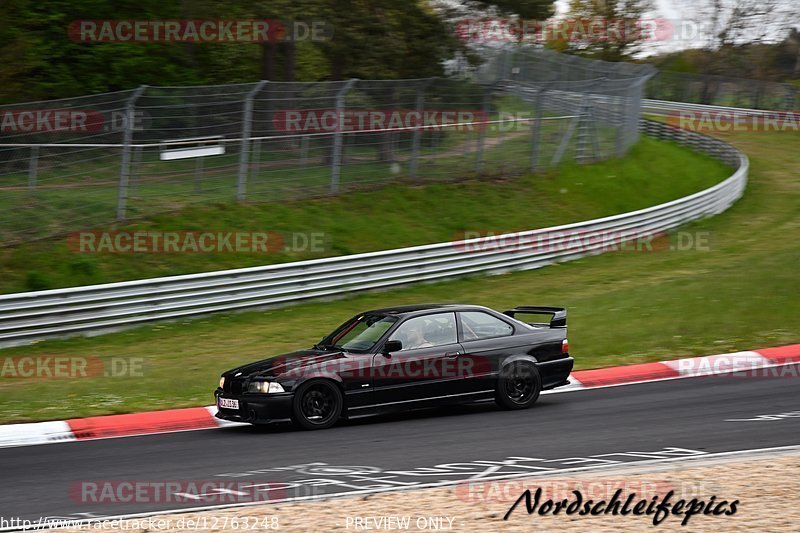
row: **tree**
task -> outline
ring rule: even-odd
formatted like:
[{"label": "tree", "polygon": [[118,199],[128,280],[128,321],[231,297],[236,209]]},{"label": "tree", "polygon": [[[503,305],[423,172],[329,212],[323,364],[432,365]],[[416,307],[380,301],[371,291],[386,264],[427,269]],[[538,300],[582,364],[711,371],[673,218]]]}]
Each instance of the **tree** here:
[{"label": "tree", "polygon": [[[0,59],[3,63],[0,79],[0,103],[36,99],[58,98],[134,88],[139,85],[186,85],[247,82],[262,79],[307,81],[355,77],[366,78],[415,78],[443,74],[442,62],[465,48],[456,38],[446,22],[425,0],[398,2],[391,0],[182,0],[176,3],[156,0],[4,0],[0,4]],[[331,38],[320,42],[305,40],[295,42],[287,38],[267,43],[208,43],[74,42],[67,33],[71,22],[85,20],[276,19],[286,23],[293,21],[322,21],[334,30]]]},{"label": "tree", "polygon": [[318,44],[330,65],[330,79],[341,79],[353,77],[369,79],[415,78],[441,75],[443,61],[452,56],[454,52],[462,47],[442,18],[424,0],[410,0],[402,2],[391,0],[328,0],[322,3],[321,16],[333,26],[334,34],[332,39]]},{"label": "tree", "polygon": [[467,0],[466,4],[472,4],[475,8],[484,10],[494,8],[499,14],[506,15],[511,15],[526,19],[534,19],[543,21],[553,15],[555,0]]},{"label": "tree", "polygon": [[577,53],[608,61],[620,61],[631,58],[639,50],[647,35],[643,27],[643,16],[653,7],[651,0],[570,0],[568,15],[569,32],[565,42],[566,51]]}]

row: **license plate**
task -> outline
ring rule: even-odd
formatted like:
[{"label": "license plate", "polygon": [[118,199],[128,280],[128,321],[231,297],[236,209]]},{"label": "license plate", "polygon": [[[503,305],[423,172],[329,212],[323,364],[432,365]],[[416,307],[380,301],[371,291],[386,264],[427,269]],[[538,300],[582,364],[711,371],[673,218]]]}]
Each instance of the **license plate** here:
[{"label": "license plate", "polygon": [[218,398],[218,407],[228,409],[234,409],[239,410],[239,401],[236,399],[222,398]]}]

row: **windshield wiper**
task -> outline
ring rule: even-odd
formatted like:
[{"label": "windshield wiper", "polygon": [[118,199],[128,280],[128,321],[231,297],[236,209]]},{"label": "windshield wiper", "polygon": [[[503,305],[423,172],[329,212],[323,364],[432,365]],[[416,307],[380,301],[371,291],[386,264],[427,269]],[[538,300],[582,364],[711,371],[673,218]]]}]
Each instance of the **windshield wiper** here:
[{"label": "windshield wiper", "polygon": [[335,350],[339,350],[343,348],[337,345],[319,344],[315,344],[312,348],[316,350],[327,351]]}]

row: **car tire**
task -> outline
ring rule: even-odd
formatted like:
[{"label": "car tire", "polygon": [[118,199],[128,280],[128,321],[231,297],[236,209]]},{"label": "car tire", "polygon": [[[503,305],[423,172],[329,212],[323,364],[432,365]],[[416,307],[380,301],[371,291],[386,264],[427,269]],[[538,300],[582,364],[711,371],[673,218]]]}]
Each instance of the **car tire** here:
[{"label": "car tire", "polygon": [[538,400],[542,387],[541,377],[536,367],[529,362],[517,361],[505,366],[501,371],[497,381],[495,396],[496,403],[504,409],[513,410],[529,408]]},{"label": "car tire", "polygon": [[343,409],[343,396],[337,384],[329,380],[314,380],[301,385],[294,396],[292,407],[292,421],[300,427],[307,430],[326,429],[335,424],[341,416]]}]

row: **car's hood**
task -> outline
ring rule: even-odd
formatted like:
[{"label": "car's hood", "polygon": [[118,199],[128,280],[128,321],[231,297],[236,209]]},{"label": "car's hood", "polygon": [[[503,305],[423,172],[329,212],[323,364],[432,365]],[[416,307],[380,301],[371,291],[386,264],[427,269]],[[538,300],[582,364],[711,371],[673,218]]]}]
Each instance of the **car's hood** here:
[{"label": "car's hood", "polygon": [[371,354],[354,354],[342,351],[300,350],[251,363],[235,368],[224,373],[225,377],[246,378],[295,378],[309,375],[338,373],[342,371],[351,370],[361,367],[373,359]]}]

